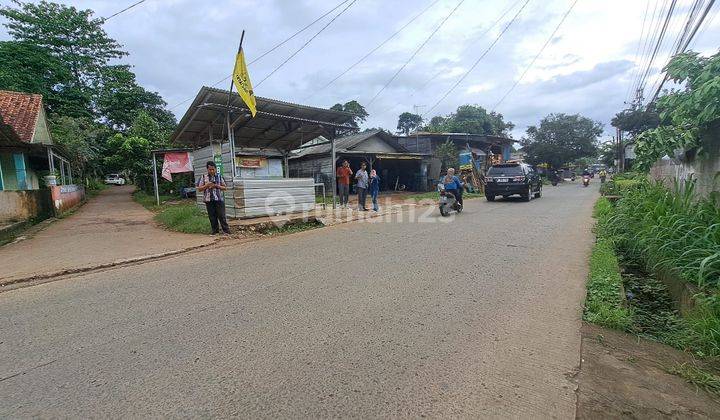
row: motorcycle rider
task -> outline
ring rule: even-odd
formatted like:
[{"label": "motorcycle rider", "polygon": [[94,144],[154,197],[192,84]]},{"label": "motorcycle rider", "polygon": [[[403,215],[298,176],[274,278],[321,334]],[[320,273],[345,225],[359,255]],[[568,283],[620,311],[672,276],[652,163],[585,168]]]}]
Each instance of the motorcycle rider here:
[{"label": "motorcycle rider", "polygon": [[602,184],[603,183],[604,183],[606,179],[607,175],[607,171],[606,173],[605,169],[601,169],[600,173],[599,171],[599,176]]},{"label": "motorcycle rider", "polygon": [[463,204],[462,192],[463,190],[463,184],[457,176],[455,176],[455,172],[454,168],[448,168],[446,176],[443,178],[443,182],[446,193],[451,193],[455,198],[458,204],[462,206]]},{"label": "motorcycle rider", "polygon": [[585,169],[582,174],[583,187],[584,186],[588,186],[590,181],[591,175],[588,169]]}]

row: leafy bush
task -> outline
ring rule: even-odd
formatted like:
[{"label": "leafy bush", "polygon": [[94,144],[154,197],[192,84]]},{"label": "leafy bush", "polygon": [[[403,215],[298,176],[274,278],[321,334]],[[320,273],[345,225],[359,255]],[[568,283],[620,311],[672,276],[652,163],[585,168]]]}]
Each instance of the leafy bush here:
[{"label": "leafy bush", "polygon": [[632,323],[632,317],[630,311],[623,306],[622,285],[622,279],[618,262],[612,244],[608,241],[600,239],[595,245],[591,254],[589,280],[587,286],[587,296],[585,304],[584,317],[586,321],[607,327],[627,331]]},{"label": "leafy bush", "polygon": [[614,214],[606,223],[607,231],[617,242],[619,247],[630,257],[642,261],[649,272],[657,272],[661,270],[677,272],[683,280],[697,284],[701,288],[706,286],[715,287],[720,277],[720,209],[710,200],[696,201],[694,197],[694,182],[690,181],[681,188],[676,187],[677,192],[673,192],[658,184],[645,184],[638,188],[629,189],[624,197],[617,203]]}]

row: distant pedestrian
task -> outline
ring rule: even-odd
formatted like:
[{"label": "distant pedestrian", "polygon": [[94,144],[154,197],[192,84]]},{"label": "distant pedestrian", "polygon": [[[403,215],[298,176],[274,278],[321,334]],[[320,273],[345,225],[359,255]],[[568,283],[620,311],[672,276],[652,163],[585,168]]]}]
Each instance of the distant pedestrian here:
[{"label": "distant pedestrian", "polygon": [[365,206],[369,181],[368,174],[366,170],[366,164],[364,161],[354,177],[357,181],[358,203],[358,211],[369,211]]},{"label": "distant pedestrian", "polygon": [[347,160],[343,161],[343,162],[341,167],[337,168],[336,174],[338,187],[340,198],[340,207],[347,207],[349,199],[349,194],[350,178],[353,173],[351,169]]},{"label": "distant pedestrian", "polygon": [[205,204],[212,229],[212,235],[220,234],[220,227],[225,234],[230,234],[229,227],[226,220],[226,213],[223,193],[226,189],[226,185],[222,176],[217,171],[216,165],[212,160],[206,163],[207,174],[203,175],[197,184],[197,190],[203,193],[203,200]]},{"label": "distant pedestrian", "polygon": [[370,173],[370,184],[369,188],[371,196],[373,207],[373,211],[379,211],[378,201],[378,197],[380,186],[380,177],[377,175],[376,170],[372,169]]}]

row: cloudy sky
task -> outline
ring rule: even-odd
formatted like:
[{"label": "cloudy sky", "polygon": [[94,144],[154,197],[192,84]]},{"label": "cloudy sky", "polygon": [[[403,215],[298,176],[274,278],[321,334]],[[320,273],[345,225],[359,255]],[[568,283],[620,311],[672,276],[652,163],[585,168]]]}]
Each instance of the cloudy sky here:
[{"label": "cloudy sky", "polygon": [[[454,91],[431,109],[497,38],[526,0],[378,0],[357,0],[287,64],[258,86],[263,79],[341,11],[342,7],[249,68],[259,96],[325,107],[355,99],[366,106],[370,116],[365,126],[395,129],[399,113],[417,110],[428,118],[446,114],[463,104],[478,104],[491,110],[521,74],[552,33],[573,0],[531,0],[490,51]],[[214,84],[230,74],[241,31],[246,30],[244,48],[249,62],[340,3],[341,0],[149,0],[106,22],[106,31],[124,45],[130,55],[124,60],[132,64],[142,85],[161,94],[179,118],[201,86]],[[610,133],[609,120],[622,108],[639,63],[637,52],[647,3],[650,21],[656,2],[662,7],[669,2],[660,0],[580,0],[531,70],[497,110],[517,126],[512,135],[519,139],[528,125],[537,124],[542,117],[552,112],[579,113],[604,123]],[[720,20],[717,6],[691,48],[706,54],[715,53],[720,45]],[[63,3],[94,10],[98,16],[110,16],[135,0],[72,0]],[[326,89],[319,89],[387,38],[427,7],[427,11],[380,49]],[[459,7],[387,88],[371,104],[371,100],[460,2]],[[678,18],[670,23],[668,46],[679,32],[691,0],[679,0]],[[667,61],[669,48],[663,48],[656,61],[659,68]],[[9,38],[4,29],[0,29],[0,40]],[[216,85],[227,89],[228,81]],[[648,91],[656,79],[651,76]]]}]

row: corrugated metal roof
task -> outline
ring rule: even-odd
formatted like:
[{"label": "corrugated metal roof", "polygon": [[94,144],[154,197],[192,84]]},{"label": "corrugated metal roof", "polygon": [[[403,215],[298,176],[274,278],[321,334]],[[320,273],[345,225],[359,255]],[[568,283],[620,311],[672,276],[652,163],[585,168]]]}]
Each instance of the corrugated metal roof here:
[{"label": "corrugated metal roof", "polygon": [[[345,136],[335,139],[336,152],[339,153],[351,151],[362,152],[362,150],[352,150],[357,146],[366,140],[372,137],[377,136],[381,138],[388,144],[394,148],[399,153],[405,153],[409,152],[405,148],[393,141],[393,136],[382,130],[371,130]],[[326,142],[320,144],[308,146],[297,149],[292,152],[294,157],[301,157],[305,156],[331,153],[331,146],[330,142]]]},{"label": "corrugated metal roof", "polygon": [[254,118],[250,117],[249,110],[239,96],[226,90],[207,87],[202,87],[195,99],[180,121],[171,139],[174,144],[198,146],[208,144],[211,131],[214,140],[227,139],[227,126],[225,120],[225,115],[229,108],[237,147],[264,148],[273,148],[283,150],[289,150],[310,139],[323,135],[328,135],[328,131],[334,129],[346,132],[352,128],[353,114],[259,97],[256,97],[258,113]]}]

